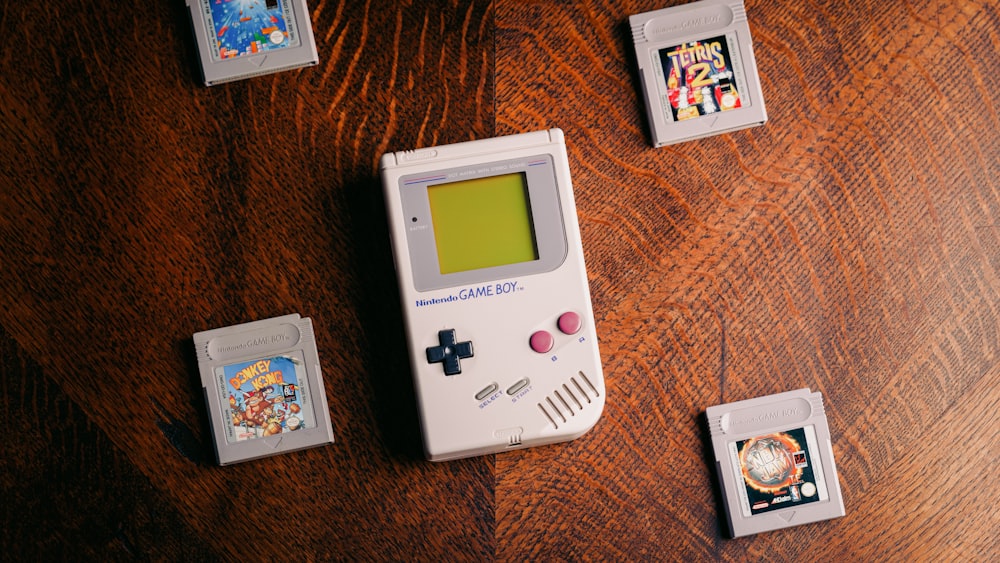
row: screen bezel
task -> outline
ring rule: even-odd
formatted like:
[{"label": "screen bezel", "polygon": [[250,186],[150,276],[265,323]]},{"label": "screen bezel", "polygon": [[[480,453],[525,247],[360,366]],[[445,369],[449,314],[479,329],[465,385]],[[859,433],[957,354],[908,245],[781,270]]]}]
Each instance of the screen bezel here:
[{"label": "screen bezel", "polygon": [[[421,292],[454,287],[552,271],[564,262],[568,253],[568,247],[554,162],[551,153],[480,163],[401,176],[399,180],[399,188],[414,287]],[[538,251],[538,259],[491,267],[441,274],[435,236],[428,197],[428,188],[454,182],[504,175],[522,172],[526,181],[531,220]]]}]

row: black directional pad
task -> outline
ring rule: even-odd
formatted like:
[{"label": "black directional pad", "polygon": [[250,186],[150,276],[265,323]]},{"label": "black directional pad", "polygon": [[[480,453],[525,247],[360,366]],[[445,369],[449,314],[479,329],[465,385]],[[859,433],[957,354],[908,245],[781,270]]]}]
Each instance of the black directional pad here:
[{"label": "black directional pad", "polygon": [[440,345],[426,348],[427,359],[429,363],[442,363],[445,375],[451,376],[461,373],[460,359],[473,357],[473,347],[471,341],[457,342],[456,331],[452,329],[439,331],[438,336]]}]

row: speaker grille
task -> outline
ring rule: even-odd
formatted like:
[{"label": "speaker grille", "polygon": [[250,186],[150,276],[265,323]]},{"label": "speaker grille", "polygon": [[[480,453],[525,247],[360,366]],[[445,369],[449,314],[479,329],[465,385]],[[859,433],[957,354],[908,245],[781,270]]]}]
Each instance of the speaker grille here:
[{"label": "speaker grille", "polygon": [[555,429],[568,423],[579,411],[583,411],[588,405],[592,404],[593,400],[601,395],[586,375],[581,371],[557,388],[537,404],[539,408],[552,424]]}]

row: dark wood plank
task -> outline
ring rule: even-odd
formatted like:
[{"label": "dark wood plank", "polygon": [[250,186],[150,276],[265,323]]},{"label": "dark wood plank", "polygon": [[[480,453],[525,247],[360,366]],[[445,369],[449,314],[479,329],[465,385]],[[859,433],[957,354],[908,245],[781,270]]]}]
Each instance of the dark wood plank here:
[{"label": "dark wood plank", "polygon": [[[322,60],[320,66],[207,89],[198,82],[189,20],[182,3],[144,4],[124,9],[112,2],[72,2],[53,7],[16,3],[3,7],[3,28],[47,40],[27,42],[0,55],[2,132],[0,164],[8,181],[0,194],[3,261],[17,265],[2,276],[3,327],[44,376],[104,436],[185,522],[193,543],[232,559],[250,550],[262,559],[282,556],[290,545],[319,557],[426,557],[445,551],[473,559],[493,552],[492,462],[488,457],[440,466],[419,460],[420,448],[376,171],[381,152],[492,135],[492,12],[487,2],[400,4],[393,2],[346,3],[318,1],[310,4]],[[192,332],[296,311],[314,319],[337,442],[331,447],[220,469],[207,463],[206,420],[190,342]],[[88,522],[87,514],[68,512],[59,523],[45,510],[27,515],[33,525],[72,529]],[[287,541],[262,540],[262,531],[294,530]],[[69,446],[58,451],[75,467],[86,462]],[[177,433],[190,435],[185,447],[177,448]],[[26,504],[34,493],[23,490],[17,498]]]},{"label": "dark wood plank", "polygon": [[213,548],[202,540],[173,506],[172,494],[157,489],[114,444],[112,438],[90,420],[90,412],[102,407],[97,401],[74,403],[0,328],[0,368],[4,375],[3,397],[8,438],[1,445],[3,475],[0,490],[8,503],[0,531],[5,559],[12,561],[47,560],[125,560],[138,558],[199,560]]}]

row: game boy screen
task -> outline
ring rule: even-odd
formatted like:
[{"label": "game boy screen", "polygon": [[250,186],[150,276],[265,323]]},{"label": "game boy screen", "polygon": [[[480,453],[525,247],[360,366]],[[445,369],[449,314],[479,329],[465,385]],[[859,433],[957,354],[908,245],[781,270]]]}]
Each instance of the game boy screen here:
[{"label": "game boy screen", "polygon": [[532,218],[525,173],[513,173],[441,184],[428,187],[428,197],[440,272],[446,274],[481,269],[537,260],[539,256]]}]

